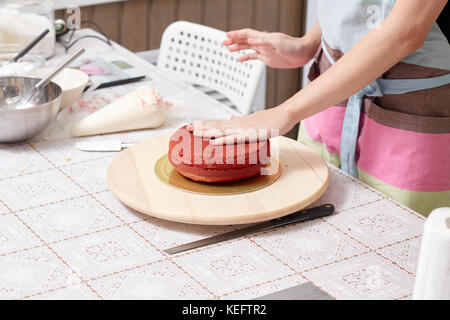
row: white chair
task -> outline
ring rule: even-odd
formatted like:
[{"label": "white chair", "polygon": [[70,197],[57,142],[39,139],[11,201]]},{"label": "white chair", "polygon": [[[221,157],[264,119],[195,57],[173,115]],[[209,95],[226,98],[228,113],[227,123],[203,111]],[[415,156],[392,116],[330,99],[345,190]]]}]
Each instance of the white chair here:
[{"label": "white chair", "polygon": [[[217,100],[222,95],[229,99],[239,112],[243,114],[248,114],[255,111],[265,109],[266,66],[263,62],[256,60],[249,61],[242,63],[236,60],[245,52],[235,53],[230,53],[222,43],[226,37],[223,31],[197,24],[184,21],[177,21],[168,26],[163,34],[157,62],[158,68],[186,82],[215,90],[220,94],[212,94]],[[205,92],[209,90],[202,88]]]}]

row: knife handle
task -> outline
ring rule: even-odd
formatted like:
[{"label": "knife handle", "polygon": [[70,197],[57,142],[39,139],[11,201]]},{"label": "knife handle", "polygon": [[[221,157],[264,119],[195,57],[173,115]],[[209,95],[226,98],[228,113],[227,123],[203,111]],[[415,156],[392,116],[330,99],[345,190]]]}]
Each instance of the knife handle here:
[{"label": "knife handle", "polygon": [[307,209],[303,209],[287,216],[272,220],[273,222],[272,226],[268,228],[270,229],[290,224],[314,219],[330,215],[334,212],[335,208],[332,204],[325,204],[320,206],[312,208]]}]

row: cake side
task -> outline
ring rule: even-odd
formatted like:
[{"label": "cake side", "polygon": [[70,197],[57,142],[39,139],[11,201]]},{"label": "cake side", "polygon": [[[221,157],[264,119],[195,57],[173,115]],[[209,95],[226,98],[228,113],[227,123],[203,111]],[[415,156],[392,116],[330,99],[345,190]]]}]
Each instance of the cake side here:
[{"label": "cake side", "polygon": [[270,155],[270,143],[268,140],[248,143],[237,143],[233,145],[228,145],[212,146],[209,139],[204,139],[200,137],[194,137],[192,132],[188,131],[186,127],[182,127],[173,134],[169,143],[169,160],[174,167],[182,175],[195,181],[214,182],[234,181],[248,178],[257,175],[261,169],[269,163]]}]

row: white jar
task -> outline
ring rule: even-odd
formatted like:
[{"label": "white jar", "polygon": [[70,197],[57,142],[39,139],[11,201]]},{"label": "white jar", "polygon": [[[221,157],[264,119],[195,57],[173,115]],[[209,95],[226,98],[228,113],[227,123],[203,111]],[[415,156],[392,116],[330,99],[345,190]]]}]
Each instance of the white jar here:
[{"label": "white jar", "polygon": [[29,43],[43,31],[47,28],[51,31],[36,45],[34,50],[43,52],[46,58],[51,57],[54,53],[55,47],[54,13],[53,2],[49,0],[7,0],[0,3],[0,44],[18,44],[24,47]]}]

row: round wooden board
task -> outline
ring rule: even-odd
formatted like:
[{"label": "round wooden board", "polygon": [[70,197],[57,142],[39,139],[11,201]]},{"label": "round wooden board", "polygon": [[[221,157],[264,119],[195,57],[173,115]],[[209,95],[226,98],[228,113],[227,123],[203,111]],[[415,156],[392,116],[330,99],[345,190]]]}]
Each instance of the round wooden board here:
[{"label": "round wooden board", "polygon": [[279,159],[282,166],[282,174],[274,183],[262,189],[251,192],[232,195],[217,195],[197,194],[176,189],[164,183],[156,176],[154,167],[159,158],[168,152],[168,147],[170,135],[164,135],[144,141],[122,152],[112,161],[107,173],[107,180],[110,189],[119,200],[129,207],[139,212],[162,219],[185,223],[211,225],[224,225],[253,223],[277,218],[292,213],[309,205],[319,198],[325,191],[329,183],[329,172],[325,161],[313,150],[294,140],[284,137],[279,137],[271,140],[272,155],[277,154],[275,149],[279,148]]}]

